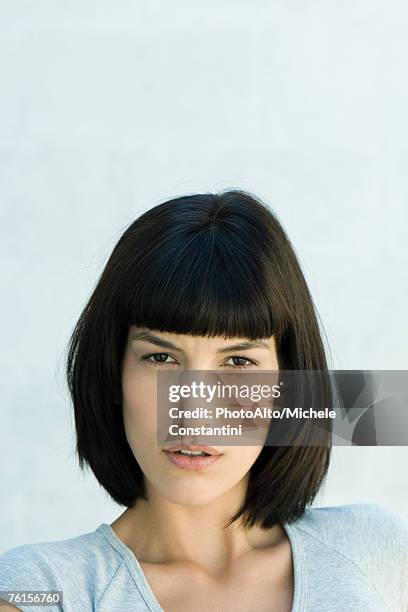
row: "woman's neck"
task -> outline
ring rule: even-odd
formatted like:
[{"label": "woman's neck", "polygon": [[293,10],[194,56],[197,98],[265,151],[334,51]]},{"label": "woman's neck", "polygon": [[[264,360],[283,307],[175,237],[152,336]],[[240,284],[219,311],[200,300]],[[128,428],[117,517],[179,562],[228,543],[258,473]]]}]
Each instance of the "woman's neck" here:
[{"label": "woman's neck", "polygon": [[133,508],[129,508],[110,525],[121,540],[132,550],[139,561],[149,563],[191,562],[211,573],[221,573],[229,568],[241,557],[255,549],[268,547],[280,544],[287,537],[280,524],[266,530],[256,526],[247,529],[243,528],[240,518],[224,529],[230,519],[241,507],[244,501],[247,482],[242,482],[222,496],[204,505],[180,505],[163,497],[151,487],[146,487],[148,500],[139,499]]}]

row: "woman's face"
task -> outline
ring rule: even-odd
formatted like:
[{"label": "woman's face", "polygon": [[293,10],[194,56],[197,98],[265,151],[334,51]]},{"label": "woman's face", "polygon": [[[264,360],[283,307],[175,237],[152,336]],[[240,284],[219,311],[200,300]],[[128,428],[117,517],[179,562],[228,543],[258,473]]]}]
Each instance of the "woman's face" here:
[{"label": "woman's face", "polygon": [[172,444],[159,446],[157,442],[157,371],[207,370],[229,372],[240,372],[243,366],[247,366],[244,371],[271,370],[279,369],[274,337],[267,338],[257,347],[224,350],[234,345],[253,342],[244,338],[232,338],[197,336],[154,331],[131,325],[122,364],[123,417],[126,436],[131,449],[144,474],[148,487],[152,486],[160,495],[173,502],[184,505],[202,505],[212,501],[235,488],[239,488],[263,448],[260,444],[253,446],[217,446],[216,450],[221,453],[215,462],[204,469],[182,469],[169,460],[168,454],[163,450]]}]

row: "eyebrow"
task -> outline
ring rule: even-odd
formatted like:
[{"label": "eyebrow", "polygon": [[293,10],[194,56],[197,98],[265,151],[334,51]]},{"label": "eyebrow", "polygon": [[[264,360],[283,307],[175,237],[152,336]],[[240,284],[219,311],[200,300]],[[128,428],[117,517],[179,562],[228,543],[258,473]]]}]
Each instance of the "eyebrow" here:
[{"label": "eyebrow", "polygon": [[[182,349],[171,342],[157,336],[148,331],[138,331],[133,333],[131,340],[144,340],[163,348],[166,348],[182,352]],[[270,348],[266,341],[260,340],[250,342],[248,341],[238,343],[220,348],[215,352],[218,354],[229,352],[233,350],[246,350],[254,348]]]}]

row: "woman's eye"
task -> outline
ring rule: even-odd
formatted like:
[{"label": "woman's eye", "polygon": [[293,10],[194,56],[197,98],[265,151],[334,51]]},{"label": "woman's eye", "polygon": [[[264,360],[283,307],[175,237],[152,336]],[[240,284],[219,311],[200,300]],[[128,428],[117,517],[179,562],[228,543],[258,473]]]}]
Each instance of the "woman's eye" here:
[{"label": "woman's eye", "polygon": [[[228,359],[235,360],[235,361],[232,367],[244,369],[243,368],[251,367],[255,365],[255,363],[251,360],[244,357],[238,356],[233,356]],[[247,362],[245,363],[242,362]]]},{"label": "woman's eye", "polygon": [[159,366],[165,364],[165,365],[169,363],[175,363],[175,361],[171,362],[167,361],[167,359],[169,356],[172,360],[171,356],[165,353],[156,353],[152,354],[146,355],[142,357],[142,360],[152,363]]}]

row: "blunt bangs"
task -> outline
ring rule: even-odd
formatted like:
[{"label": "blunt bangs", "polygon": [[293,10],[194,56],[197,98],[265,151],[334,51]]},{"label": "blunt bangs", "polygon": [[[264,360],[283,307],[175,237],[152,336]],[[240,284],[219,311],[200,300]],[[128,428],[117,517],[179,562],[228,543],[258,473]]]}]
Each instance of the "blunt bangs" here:
[{"label": "blunt bangs", "polygon": [[[285,310],[283,298],[284,292],[278,279],[271,279],[271,259],[276,258],[273,252],[273,242],[267,240],[268,219],[260,205],[245,200],[245,196],[241,194],[241,207],[230,195],[231,201],[215,196],[191,196],[177,199],[167,206],[167,215],[160,215],[153,230],[140,218],[129,228],[123,248],[133,253],[125,266],[117,271],[117,290],[115,297],[120,321],[172,333],[212,336],[260,338],[276,335],[280,337],[287,325],[289,317]],[[267,286],[274,280],[274,286]]]},{"label": "blunt bangs", "polygon": [[[119,505],[130,507],[141,497],[146,499],[142,471],[129,446],[125,435],[121,405],[121,366],[130,324],[158,331],[204,336],[243,337],[253,340],[275,336],[280,369],[307,369],[328,370],[314,305],[291,243],[276,216],[260,199],[240,189],[223,192],[186,195],[164,202],[145,212],[128,227],[118,241],[72,333],[68,349],[66,373],[75,416],[76,446],[80,467],[89,466],[100,484]],[[322,434],[321,446],[304,447],[264,447],[251,470],[249,488],[245,505],[232,521],[242,515],[245,527],[258,523],[267,527],[279,522],[296,520],[315,496],[328,469],[330,453],[330,439]]]}]

